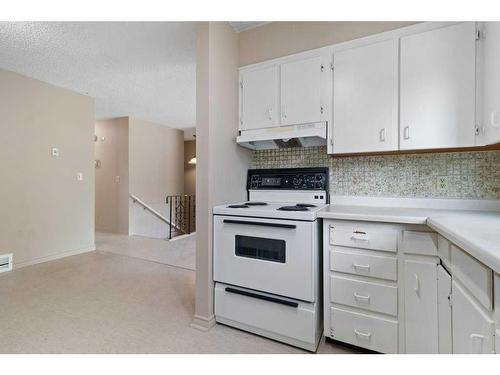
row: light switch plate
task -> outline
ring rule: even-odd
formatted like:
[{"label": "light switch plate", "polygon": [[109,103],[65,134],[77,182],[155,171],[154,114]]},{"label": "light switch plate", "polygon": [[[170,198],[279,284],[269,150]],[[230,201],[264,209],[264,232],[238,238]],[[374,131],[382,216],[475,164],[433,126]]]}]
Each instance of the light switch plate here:
[{"label": "light switch plate", "polygon": [[78,174],[77,172],[77,180],[79,181],[83,181],[83,173],[79,172]]},{"label": "light switch plate", "polygon": [[60,155],[59,148],[53,147],[51,150],[51,156],[54,157],[59,157]]}]

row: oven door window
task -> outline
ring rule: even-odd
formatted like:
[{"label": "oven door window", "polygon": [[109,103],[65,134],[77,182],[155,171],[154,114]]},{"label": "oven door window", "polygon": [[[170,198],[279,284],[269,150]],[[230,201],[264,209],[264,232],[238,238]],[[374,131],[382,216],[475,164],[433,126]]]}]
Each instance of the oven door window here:
[{"label": "oven door window", "polygon": [[244,257],[274,262],[285,263],[286,257],[286,240],[281,240],[235,235],[235,256]]}]

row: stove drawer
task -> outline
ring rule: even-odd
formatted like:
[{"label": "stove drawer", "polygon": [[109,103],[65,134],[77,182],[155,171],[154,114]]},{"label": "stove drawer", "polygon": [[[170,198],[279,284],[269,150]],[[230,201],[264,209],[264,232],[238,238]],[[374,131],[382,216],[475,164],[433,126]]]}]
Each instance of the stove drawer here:
[{"label": "stove drawer", "polygon": [[319,311],[319,304],[303,302],[242,288],[235,287],[217,282],[215,289],[215,311],[216,321],[281,341],[310,350],[315,351],[321,334],[321,317]]},{"label": "stove drawer", "polygon": [[396,316],[398,309],[398,304],[397,287],[373,282],[361,281],[334,275],[330,277],[330,294],[331,302],[359,308],[371,311],[383,313]]},{"label": "stove drawer", "polygon": [[331,319],[331,324],[330,331],[331,337],[337,340],[379,352],[386,353],[398,353],[398,323],[396,320],[380,318],[367,314],[354,312],[334,307],[330,309]]},{"label": "stove drawer", "polygon": [[336,250],[330,250],[330,270],[333,271],[377,278],[395,281],[397,280],[397,259],[394,257],[379,255],[374,255],[354,252],[346,249]]},{"label": "stove drawer", "polygon": [[364,225],[355,226],[339,225],[330,225],[329,230],[329,241],[330,245],[334,245],[341,246],[359,248],[395,252],[397,251],[398,231],[394,229],[383,228]]}]

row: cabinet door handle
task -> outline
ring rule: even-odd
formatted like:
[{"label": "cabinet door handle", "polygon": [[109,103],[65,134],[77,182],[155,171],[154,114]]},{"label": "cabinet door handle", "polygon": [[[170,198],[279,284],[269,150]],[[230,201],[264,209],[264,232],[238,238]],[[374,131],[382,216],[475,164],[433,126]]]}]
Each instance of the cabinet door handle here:
[{"label": "cabinet door handle", "polygon": [[371,333],[367,332],[369,333],[362,332],[356,329],[354,329],[354,332],[356,336],[367,340],[370,340],[371,336]]},{"label": "cabinet door handle", "polygon": [[370,268],[370,265],[363,265],[354,263],[352,264],[353,268],[357,271],[360,270],[362,271],[369,272]]},{"label": "cabinet door handle", "polygon": [[268,119],[272,121],[273,119],[273,112],[272,108],[268,108]]},{"label": "cabinet door handle", "polygon": [[415,282],[414,289],[416,294],[419,294],[420,292],[420,285],[419,278],[417,274],[414,274]]},{"label": "cabinet door handle", "polygon": [[479,352],[475,352],[474,349],[474,342],[477,340],[475,339],[480,340],[481,346],[482,347],[483,340],[485,339],[485,336],[480,334],[474,334],[474,333],[470,335],[470,353],[481,353]]},{"label": "cabinet door handle", "polygon": [[385,142],[386,140],[386,129],[384,128],[382,128],[379,133],[379,141],[381,142]]},{"label": "cabinet door handle", "polygon": [[404,139],[408,140],[410,137],[410,127],[408,126],[407,125],[404,129],[404,135],[403,133]]},{"label": "cabinet door handle", "polygon": [[368,296],[357,294],[356,292],[353,294],[356,301],[358,301],[369,304],[370,302],[370,298],[369,294]]},{"label": "cabinet door handle", "polygon": [[284,119],[288,118],[287,117],[285,109],[285,106],[283,105],[281,106],[281,110],[282,118]]},{"label": "cabinet door handle", "polygon": [[490,122],[492,126],[496,128],[500,127],[499,119],[500,115],[500,112],[498,111],[491,111],[490,116]]}]

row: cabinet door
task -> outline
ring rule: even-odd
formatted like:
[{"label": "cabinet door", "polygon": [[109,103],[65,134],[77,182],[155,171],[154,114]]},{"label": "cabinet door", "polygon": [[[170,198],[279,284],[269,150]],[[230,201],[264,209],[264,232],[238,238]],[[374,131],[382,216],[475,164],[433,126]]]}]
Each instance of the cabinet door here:
[{"label": "cabinet door", "polygon": [[451,276],[440,264],[437,269],[438,285],[438,324],[439,354],[452,354],[452,322],[451,299]]},{"label": "cabinet door", "polygon": [[240,130],[249,130],[277,126],[279,121],[278,104],[278,66],[270,66],[261,68],[249,70],[242,70],[240,73]]},{"label": "cabinet door", "polygon": [[479,57],[480,65],[480,72],[481,82],[480,80],[481,93],[479,109],[482,116],[480,123],[483,131],[481,135],[484,144],[492,144],[500,142],[500,22],[485,22],[482,28],[484,36],[480,41],[481,56]]},{"label": "cabinet door", "polygon": [[494,323],[482,309],[466,291],[454,280],[452,282],[452,310],[453,332],[453,353],[493,353],[493,349]]},{"label": "cabinet door", "polygon": [[347,153],[398,150],[398,107],[398,94],[397,81],[398,75],[397,42],[394,39],[334,53],[333,92],[333,153]]},{"label": "cabinet door", "polygon": [[463,23],[400,38],[400,149],[425,149],[474,146],[475,139],[475,23]]},{"label": "cabinet door", "polygon": [[406,349],[406,353],[438,353],[438,323],[437,282],[437,267],[436,263],[409,260],[405,260],[405,319],[406,331],[405,335]]},{"label": "cabinet door", "polygon": [[280,68],[281,74],[281,124],[284,125],[310,123],[321,121],[322,108],[321,97],[321,73],[322,67],[320,55],[312,57],[306,58],[299,60],[283,63]]}]

